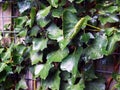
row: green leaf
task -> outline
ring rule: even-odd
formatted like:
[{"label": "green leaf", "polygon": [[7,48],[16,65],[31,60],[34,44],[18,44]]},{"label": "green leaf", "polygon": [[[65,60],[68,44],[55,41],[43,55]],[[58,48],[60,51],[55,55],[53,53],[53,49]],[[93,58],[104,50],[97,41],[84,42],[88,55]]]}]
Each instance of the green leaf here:
[{"label": "green leaf", "polygon": [[29,9],[30,9],[31,5],[31,1],[29,0],[24,0],[26,1],[17,2],[20,14],[21,13],[22,13]]},{"label": "green leaf", "polygon": [[47,0],[50,4],[52,6],[56,8],[58,7],[58,0]]},{"label": "green leaf", "polygon": [[62,15],[61,11],[62,13],[63,11],[64,10],[60,7],[56,9],[52,9],[52,16],[56,18],[60,18]]},{"label": "green leaf", "polygon": [[4,48],[0,48],[0,54],[3,52]]},{"label": "green leaf", "polygon": [[36,77],[40,76],[40,78],[45,79],[46,79],[47,75],[48,77],[49,71],[52,67],[52,65],[48,63],[44,64],[36,65],[35,68],[34,72],[35,76]]},{"label": "green leaf", "polygon": [[71,3],[75,0],[67,0],[70,1]]},{"label": "green leaf", "polygon": [[63,30],[63,33],[65,38],[70,38],[74,31],[74,29],[73,29],[76,24],[78,21],[76,15],[71,12],[66,10],[65,12],[64,10],[63,17],[63,26],[62,24],[63,28],[62,26]]},{"label": "green leaf", "polygon": [[86,62],[91,59],[94,60],[104,57],[102,56],[105,55],[107,53],[106,49],[108,42],[107,38],[104,34],[102,35],[97,35],[93,43],[93,44],[88,47],[84,49],[83,56],[83,60],[87,61]]},{"label": "green leaf", "polygon": [[8,61],[6,60],[10,59],[11,55],[11,49],[9,47],[5,53],[4,51],[2,58],[1,57],[2,61]]},{"label": "green leaf", "polygon": [[50,88],[52,90],[59,90],[60,84],[60,79],[59,75],[60,71],[56,71],[58,72],[53,72],[55,73],[51,76],[48,76],[46,80],[42,82],[42,86],[44,89],[42,90],[48,89],[46,88]]},{"label": "green leaf", "polygon": [[77,4],[78,3],[79,4],[80,3],[84,1],[85,0],[75,0]]},{"label": "green leaf", "polygon": [[20,31],[17,35],[17,36],[21,37],[25,37],[27,34],[27,29],[24,29]]},{"label": "green leaf", "polygon": [[62,71],[67,71],[71,73],[72,73],[72,79],[71,80],[73,81],[71,81],[74,85],[78,71],[78,68],[77,68],[79,60],[83,50],[82,48],[78,48],[75,52],[64,59],[61,64],[60,67]]},{"label": "green leaf", "polygon": [[9,3],[10,2],[6,1],[2,4],[2,10],[4,11],[8,9]]},{"label": "green leaf", "polygon": [[30,14],[31,22],[30,27],[32,27],[34,23],[36,15],[36,9],[37,8],[33,7],[32,6]]},{"label": "green leaf", "polygon": [[68,85],[70,86],[66,89],[69,90],[84,90],[85,87],[83,79],[81,79],[77,84],[73,85]]},{"label": "green leaf", "polygon": [[70,39],[65,39],[63,36],[58,39],[58,40],[60,48],[61,49],[63,50],[69,43],[70,41]]},{"label": "green leaf", "polygon": [[119,22],[119,18],[115,15],[110,15],[108,16],[100,16],[99,19],[102,25],[104,25],[109,22],[110,23],[112,23]]},{"label": "green leaf", "polygon": [[47,55],[47,62],[49,63],[56,62],[60,62],[68,55],[69,51],[66,47],[64,50],[59,49],[59,50],[52,52]]},{"label": "green leaf", "polygon": [[87,83],[85,89],[86,90],[105,90],[105,81],[104,81],[100,79],[92,82]]},{"label": "green leaf", "polygon": [[47,19],[46,20],[46,16],[50,13],[51,9],[51,6],[46,7],[45,9],[41,10],[38,11],[36,21],[37,19],[37,23],[40,27],[44,27],[51,21]]},{"label": "green leaf", "polygon": [[23,79],[21,79],[16,86],[16,89],[14,90],[26,89],[28,88],[25,80]]},{"label": "green leaf", "polygon": [[73,13],[77,13],[76,8],[72,5],[68,7],[64,10],[66,10],[69,11]]},{"label": "green leaf", "polygon": [[15,27],[19,28],[23,28],[23,26],[27,20],[28,19],[27,16],[22,16],[14,19],[15,25]]},{"label": "green leaf", "polygon": [[119,40],[120,42],[120,33],[115,33],[110,37],[108,38],[108,42],[107,51],[107,55],[111,54],[115,49],[116,44]]},{"label": "green leaf", "polygon": [[42,62],[42,60],[43,54],[38,54],[38,52],[30,52],[30,57],[32,65],[39,63],[37,62]]},{"label": "green leaf", "polygon": [[33,26],[30,32],[30,36],[37,36],[38,32],[40,29],[38,26]]},{"label": "green leaf", "polygon": [[15,49],[18,51],[16,52],[20,54],[18,55],[23,55],[26,48],[27,47],[22,44],[19,44],[15,46]]},{"label": "green leaf", "polygon": [[39,50],[43,51],[43,48],[44,50],[47,46],[48,39],[46,38],[47,39],[41,38],[34,38],[32,42],[33,44],[33,45],[32,49],[36,51],[40,51]]},{"label": "green leaf", "polygon": [[63,35],[62,29],[61,31],[55,24],[51,24],[47,29],[48,33],[48,36],[50,39],[57,40]]},{"label": "green leaf", "polygon": [[7,64],[5,63],[0,63],[0,72],[1,72],[6,68]]}]

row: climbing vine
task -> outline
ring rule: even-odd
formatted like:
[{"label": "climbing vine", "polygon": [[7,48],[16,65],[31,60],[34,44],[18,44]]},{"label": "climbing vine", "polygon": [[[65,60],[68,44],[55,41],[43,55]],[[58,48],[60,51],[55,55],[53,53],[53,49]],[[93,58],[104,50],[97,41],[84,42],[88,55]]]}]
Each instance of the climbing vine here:
[{"label": "climbing vine", "polygon": [[[104,81],[97,76],[94,71],[93,63],[89,63],[99,59],[112,54],[115,49],[119,47],[117,42],[120,42],[119,18],[120,20],[120,4],[119,0],[23,0],[19,1],[20,0],[16,1],[16,6],[17,7],[21,15],[13,20],[13,28],[16,33],[17,31],[17,38],[23,38],[22,42],[18,40],[15,44],[13,41],[10,45],[2,45],[3,38],[1,32],[0,38],[1,42],[0,47],[0,82],[2,90],[7,89],[15,88],[15,90],[23,89],[27,89],[27,85],[25,81],[24,72],[28,70],[33,74],[33,80],[40,78],[41,85],[38,90],[82,90],[105,90]],[[92,82],[92,80],[98,80],[92,84],[85,84],[88,82]],[[8,4],[8,2],[7,5],[2,5],[5,10]],[[98,86],[103,82],[103,86]],[[14,80],[15,79],[18,81],[14,82]],[[119,84],[115,85],[118,87]],[[95,86],[92,85],[95,84]]]}]

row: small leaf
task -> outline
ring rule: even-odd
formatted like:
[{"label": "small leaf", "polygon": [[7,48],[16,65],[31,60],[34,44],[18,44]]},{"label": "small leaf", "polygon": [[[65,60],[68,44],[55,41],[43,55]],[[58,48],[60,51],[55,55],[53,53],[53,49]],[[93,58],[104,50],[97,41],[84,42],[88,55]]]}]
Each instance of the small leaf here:
[{"label": "small leaf", "polygon": [[52,6],[56,8],[58,7],[58,0],[47,0],[50,4]]},{"label": "small leaf", "polygon": [[52,12],[52,16],[56,18],[60,18],[62,15],[61,11],[62,13],[63,11],[63,9],[61,8],[56,8],[58,9],[53,9]]},{"label": "small leaf", "polygon": [[17,36],[21,37],[25,37],[27,35],[27,31],[28,30],[24,29],[18,33]]},{"label": "small leaf", "polygon": [[63,33],[62,30],[59,29],[55,24],[51,24],[47,29],[48,33],[48,37],[51,39],[56,40],[60,38],[58,37],[61,37]]},{"label": "small leaf", "polygon": [[60,50],[62,49],[49,53],[47,56],[47,62],[51,63],[54,62],[60,62],[68,55],[69,51],[66,47],[64,50]]},{"label": "small leaf", "polygon": [[52,67],[52,65],[48,63],[44,64],[36,65],[35,68],[35,74],[34,72],[35,76],[36,77],[40,76],[40,78],[45,79],[46,79],[47,75],[48,77],[49,71]]},{"label": "small leaf", "polygon": [[37,62],[42,62],[42,60],[43,54],[39,54],[36,52],[31,52],[30,55],[30,57],[32,65],[39,63]]},{"label": "small leaf", "polygon": [[30,27],[32,27],[34,23],[36,15],[36,9],[37,8],[33,7],[32,6],[30,14],[31,22]]},{"label": "small leaf", "polygon": [[34,38],[32,42],[33,44],[33,48],[32,46],[33,50],[37,51],[41,50],[41,51],[47,47],[47,45],[48,39],[46,38],[47,39],[41,38]]},{"label": "small leaf", "polygon": [[5,63],[0,63],[0,72],[1,72],[6,68],[7,64]]},{"label": "small leaf", "polygon": [[71,3],[75,0],[67,0],[70,1]]},{"label": "small leaf", "polygon": [[37,24],[42,27],[44,27],[51,21],[47,19],[46,20],[46,16],[50,13],[51,7],[52,6],[49,6],[45,8],[46,9],[40,10],[38,11],[36,21],[37,19]]},{"label": "small leaf", "polygon": [[33,26],[30,32],[30,36],[37,36],[38,32],[40,29],[38,26]]},{"label": "small leaf", "polygon": [[21,55],[23,55],[24,52],[26,48],[27,47],[21,44],[19,44],[15,46],[16,51],[17,49],[17,53],[19,53]]},{"label": "small leaf", "polygon": [[25,80],[23,79],[21,79],[16,86],[16,89],[14,90],[26,89],[28,88]]},{"label": "small leaf", "polygon": [[76,4],[77,2],[78,4],[84,1],[85,0],[76,0]]}]

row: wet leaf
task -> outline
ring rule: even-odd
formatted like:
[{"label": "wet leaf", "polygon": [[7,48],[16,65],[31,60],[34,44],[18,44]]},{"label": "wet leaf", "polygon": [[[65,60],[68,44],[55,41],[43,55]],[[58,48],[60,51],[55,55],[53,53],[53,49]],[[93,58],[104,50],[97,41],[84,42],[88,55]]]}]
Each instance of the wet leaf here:
[{"label": "wet leaf", "polygon": [[37,62],[42,62],[42,60],[43,54],[38,54],[40,53],[36,52],[32,51],[34,52],[30,52],[30,57],[32,65],[39,63]]},{"label": "wet leaf", "polygon": [[46,38],[47,39],[41,38],[34,38],[32,42],[33,44],[33,45],[32,49],[36,51],[42,50],[41,51],[47,47],[47,45],[48,39]]},{"label": "wet leaf", "polygon": [[58,0],[47,0],[50,4],[52,6],[56,8],[58,7]]},{"label": "wet leaf", "polygon": [[66,47],[64,50],[59,49],[59,50],[52,52],[47,55],[47,62],[51,63],[54,62],[60,62],[68,55],[69,51]]},{"label": "wet leaf", "polygon": [[28,88],[26,83],[25,79],[21,79],[16,86],[16,90],[25,89],[27,89]]},{"label": "wet leaf", "polygon": [[51,7],[52,6],[49,6],[44,9],[40,10],[39,10],[36,17],[37,17],[36,20],[37,20],[37,24],[42,27],[44,27],[51,21],[47,19],[46,16],[50,13]]},{"label": "wet leaf", "polygon": [[63,35],[62,29],[61,31],[55,24],[51,24],[47,29],[48,33],[48,36],[50,39],[57,40]]}]

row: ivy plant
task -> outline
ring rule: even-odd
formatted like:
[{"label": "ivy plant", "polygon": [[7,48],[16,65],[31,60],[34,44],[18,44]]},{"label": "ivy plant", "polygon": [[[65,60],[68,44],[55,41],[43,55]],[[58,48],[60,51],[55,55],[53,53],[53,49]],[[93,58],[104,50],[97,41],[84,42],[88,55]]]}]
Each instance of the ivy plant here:
[{"label": "ivy plant", "polygon": [[[96,60],[100,59],[112,54],[117,47],[118,47],[116,43],[120,41],[119,18],[120,20],[120,4],[119,0],[23,0],[19,1],[19,0],[15,3],[21,15],[13,20],[13,28],[17,33],[17,38],[25,38],[22,42],[18,40],[16,43],[12,42],[11,44],[6,46],[2,44],[2,33],[0,37],[1,41],[0,50],[0,88],[3,90],[15,88],[15,90],[23,89],[27,89],[27,85],[25,79],[24,72],[28,70],[31,71],[34,80],[40,78],[41,82],[41,86],[36,89],[41,90],[49,90],[47,89],[54,90],[105,90],[105,82],[96,76],[92,62]],[[10,84],[6,84],[9,80]],[[94,83],[93,80],[97,80]],[[13,80],[16,79],[17,81]]]}]

